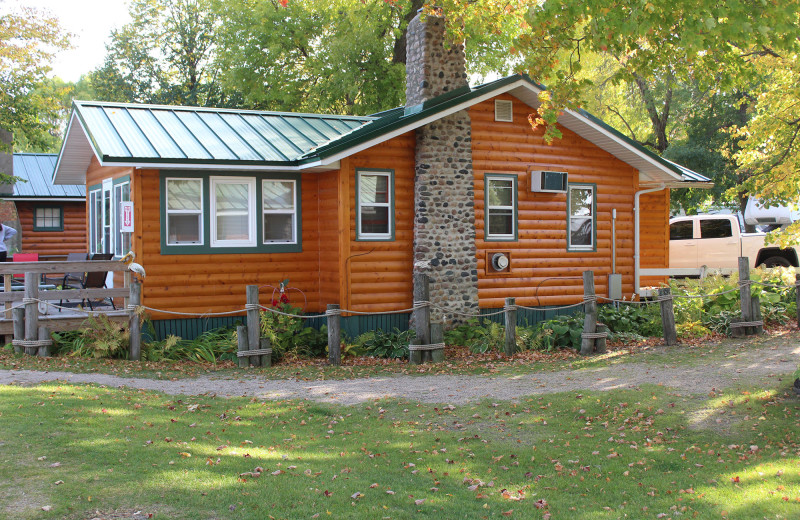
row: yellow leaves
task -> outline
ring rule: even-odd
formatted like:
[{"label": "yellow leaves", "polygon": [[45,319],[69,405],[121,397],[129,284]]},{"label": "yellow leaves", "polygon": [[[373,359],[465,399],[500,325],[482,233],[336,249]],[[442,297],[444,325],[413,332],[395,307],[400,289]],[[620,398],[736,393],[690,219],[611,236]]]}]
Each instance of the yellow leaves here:
[{"label": "yellow leaves", "polygon": [[179,455],[184,458],[191,458],[191,453],[187,452],[179,452]]}]

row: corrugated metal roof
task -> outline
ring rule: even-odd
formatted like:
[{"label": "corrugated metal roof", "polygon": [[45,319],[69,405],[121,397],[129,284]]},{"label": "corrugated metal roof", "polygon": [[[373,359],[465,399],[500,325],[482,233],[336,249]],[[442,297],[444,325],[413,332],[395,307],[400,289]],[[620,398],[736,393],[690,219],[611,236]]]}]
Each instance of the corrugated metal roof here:
[{"label": "corrugated metal roof", "polygon": [[152,163],[255,164],[292,162],[319,146],[339,138],[374,119],[367,117],[249,111],[188,107],[76,101],[75,110],[102,162],[128,163],[133,162]]},{"label": "corrugated metal roof", "polygon": [[14,175],[26,181],[15,183],[12,198],[66,198],[70,197],[85,199],[85,185],[54,185],[52,179],[58,155],[55,154],[13,153],[13,160]]}]

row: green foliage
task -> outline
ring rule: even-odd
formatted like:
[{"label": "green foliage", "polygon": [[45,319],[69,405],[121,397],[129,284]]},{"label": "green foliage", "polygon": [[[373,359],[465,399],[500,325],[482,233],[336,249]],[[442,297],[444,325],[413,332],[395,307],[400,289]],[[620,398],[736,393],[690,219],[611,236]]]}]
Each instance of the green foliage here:
[{"label": "green foliage", "polygon": [[579,351],[581,344],[581,334],[583,331],[583,326],[584,314],[576,314],[571,316],[559,316],[553,319],[545,321],[540,324],[541,329],[544,335],[544,341],[547,350],[558,348],[573,348]]},{"label": "green foliage", "polygon": [[611,305],[601,305],[598,309],[598,321],[606,325],[611,333],[610,338],[614,339],[621,334],[634,334],[646,337],[662,335],[662,329],[660,313],[660,309],[658,305],[621,304],[618,308]]},{"label": "green foliage", "polygon": [[146,343],[142,349],[142,358],[151,361],[169,360],[174,361],[190,361],[216,364],[219,361],[233,361],[237,359],[236,353],[238,348],[234,331],[230,329],[217,329],[205,332],[193,340],[183,340],[176,336],[171,335],[159,342]]},{"label": "green foliage", "polygon": [[302,357],[315,357],[323,354],[327,345],[327,327],[323,326],[318,330],[311,327],[305,327],[304,320],[295,316],[302,315],[302,310],[289,304],[280,304],[275,309],[291,316],[287,316],[269,311],[261,311],[260,316],[261,336],[269,338],[272,345],[273,360],[277,361],[283,358],[288,353]]},{"label": "green foliage", "polygon": [[465,346],[469,348],[472,352],[481,353],[485,353],[491,351],[499,351],[503,350],[505,333],[504,326],[485,318],[481,320],[474,318],[467,321],[467,323],[445,332],[444,339],[446,344]]},{"label": "green foliage", "polygon": [[64,354],[77,357],[108,358],[128,358],[130,346],[130,335],[128,329],[112,321],[106,315],[100,314],[86,319],[79,330],[67,332],[54,332],[52,336],[54,343],[54,353]]},{"label": "green foliage", "polygon": [[381,330],[367,332],[358,336],[353,343],[355,347],[354,354],[360,351],[371,356],[385,358],[407,358],[409,354],[409,344],[415,339],[415,334],[413,330],[401,331],[395,327],[392,332],[385,332]]},{"label": "green foliage", "polygon": [[0,127],[13,132],[21,144],[47,139],[48,134],[59,132],[59,91],[46,79],[51,69],[49,65],[57,52],[69,48],[69,35],[62,30],[56,18],[30,7],[21,7],[14,10],[9,9],[0,15],[0,82],[3,86],[0,90]]}]

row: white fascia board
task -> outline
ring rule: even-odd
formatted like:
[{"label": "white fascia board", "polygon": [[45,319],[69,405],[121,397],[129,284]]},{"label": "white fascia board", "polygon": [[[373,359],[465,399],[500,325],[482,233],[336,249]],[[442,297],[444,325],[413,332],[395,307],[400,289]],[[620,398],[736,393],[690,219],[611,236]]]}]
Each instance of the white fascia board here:
[{"label": "white fascia board", "polygon": [[[666,173],[669,177],[669,179],[678,181],[682,180],[681,176],[646,154],[643,153],[635,147],[623,140],[621,140],[615,135],[589,119],[574,111],[567,109],[563,112],[572,117],[581,123],[604,135],[618,144],[631,153],[641,158],[661,172]],[[641,168],[638,168],[641,176],[642,175]],[[570,127],[562,122],[566,128]],[[659,179],[653,179],[655,183]],[[652,178],[648,173],[648,177]]]},{"label": "white fascia board", "polygon": [[326,165],[334,161],[337,161],[403,134],[447,116],[470,107],[481,102],[488,100],[519,86],[525,86],[536,91],[526,80],[521,79],[500,89],[492,91],[450,108],[404,126],[386,134],[382,134],[375,138],[357,145],[322,160],[322,164]]},{"label": "white fascia board", "polygon": [[338,168],[338,162],[334,165],[325,165],[325,168],[320,161],[316,161],[299,166],[263,165],[243,165],[199,164],[177,163],[157,163],[100,161],[101,166],[107,166],[130,167],[141,169],[178,170],[203,170],[226,171],[269,171],[284,172],[307,171],[330,171]]},{"label": "white fascia board", "polygon": [[86,200],[86,196],[82,197],[8,197],[4,199],[12,202],[21,201],[28,201],[44,203],[53,202],[81,202]]},{"label": "white fascia board", "polygon": [[[68,143],[72,143],[76,139],[80,140],[82,138],[87,143],[90,150],[99,161],[100,155],[95,147],[95,145],[89,135],[80,118],[77,114],[77,108],[72,113],[61,149],[57,160],[52,179],[53,185],[64,184],[85,184],[85,171],[92,159],[89,158],[83,172],[83,177],[82,182],[58,182],[58,174],[61,168],[65,153]],[[77,119],[81,134],[74,134],[78,130],[73,129],[73,124]]]}]

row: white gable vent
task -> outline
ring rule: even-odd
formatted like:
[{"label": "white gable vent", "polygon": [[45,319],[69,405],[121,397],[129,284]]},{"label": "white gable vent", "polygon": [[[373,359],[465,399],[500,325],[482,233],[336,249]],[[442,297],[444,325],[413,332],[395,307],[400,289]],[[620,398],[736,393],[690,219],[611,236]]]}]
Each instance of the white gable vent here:
[{"label": "white gable vent", "polygon": [[495,120],[501,122],[513,122],[513,102],[509,100],[495,100]]}]

